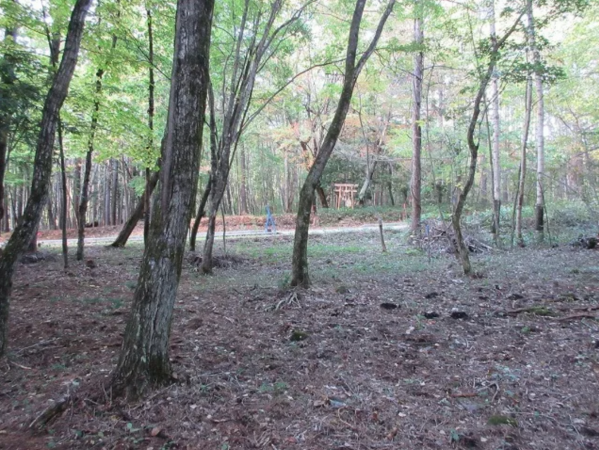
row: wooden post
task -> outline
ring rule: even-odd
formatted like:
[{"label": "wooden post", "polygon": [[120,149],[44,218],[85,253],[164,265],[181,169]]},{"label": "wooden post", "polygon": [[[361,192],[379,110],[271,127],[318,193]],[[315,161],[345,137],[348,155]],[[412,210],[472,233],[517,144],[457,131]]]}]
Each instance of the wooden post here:
[{"label": "wooden post", "polygon": [[387,251],[384,239],[383,226],[383,222],[381,217],[379,217],[378,224],[379,222],[380,240],[381,238],[382,252],[384,253],[388,252]]}]

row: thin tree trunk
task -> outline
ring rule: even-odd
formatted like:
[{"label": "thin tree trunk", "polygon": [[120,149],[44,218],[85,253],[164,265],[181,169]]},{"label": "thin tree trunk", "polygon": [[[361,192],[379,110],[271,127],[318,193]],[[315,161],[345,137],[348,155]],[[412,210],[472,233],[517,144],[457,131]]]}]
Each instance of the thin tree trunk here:
[{"label": "thin tree trunk", "polygon": [[169,356],[169,339],[174,305],[182,267],[186,236],[197,184],[207,87],[209,82],[208,68],[213,0],[179,0],[177,6],[174,57],[169,105],[166,145],[162,154],[160,176],[160,192],[155,199],[148,243],[145,249],[130,317],[128,321],[117,367],[112,375],[111,385],[113,394],[134,398],[141,396],[149,387],[171,382],[172,372]]},{"label": "thin tree trunk", "polygon": [[[147,150],[151,151],[154,143],[153,139],[155,104],[154,96],[155,92],[154,60],[153,24],[151,10],[146,4],[146,9],[148,36],[148,49],[149,47],[148,61],[149,65],[148,70],[149,81],[148,90],[148,127],[150,131],[150,139]],[[144,239],[144,243],[147,243],[149,232],[151,205],[150,198],[154,187],[150,188],[151,180],[151,172],[149,168],[145,168],[146,187],[145,192],[149,193],[144,196]]]},{"label": "thin tree trunk", "polygon": [[388,193],[391,205],[391,206],[395,206],[395,201],[393,191],[393,168],[391,164],[390,163],[388,167],[389,171],[389,179],[387,183]]},{"label": "thin tree trunk", "polygon": [[[491,107],[491,118],[493,126],[492,144],[493,190],[493,225],[492,229],[496,245],[499,245],[500,227],[501,199],[501,183],[502,177],[500,159],[500,122],[499,109],[500,105],[499,92],[499,77],[496,69],[494,70],[491,81],[492,92]],[[496,44],[497,40],[495,18],[495,13],[494,0],[490,0],[491,15],[490,32],[492,46]]]},{"label": "thin tree trunk", "polygon": [[533,88],[532,83],[532,78],[529,74],[526,85],[525,104],[525,117],[524,119],[521,146],[520,171],[518,190],[516,197],[517,201],[516,209],[515,228],[515,232],[518,245],[522,247],[524,246],[524,241],[522,233],[522,211],[524,200],[524,196],[526,172],[526,162],[527,144],[531,119],[532,101],[532,92]]},{"label": "thin tree trunk", "polygon": [[92,157],[94,149],[94,141],[98,120],[100,104],[100,97],[102,89],[102,81],[104,70],[100,68],[96,73],[94,108],[92,115],[90,130],[90,135],[88,141],[88,148],[86,156],[83,181],[78,209],[77,219],[78,229],[78,237],[76,259],[80,262],[84,257],[84,249],[85,229],[86,217],[88,205],[88,197],[92,163]]},{"label": "thin tree trunk", "polygon": [[51,179],[53,150],[59,112],[68,91],[69,86],[76,64],[86,15],[92,0],[77,0],[72,13],[64,49],[62,60],[44,104],[37,143],[34,164],[34,171],[30,196],[23,216],[17,225],[0,259],[0,357],[7,351],[7,331],[9,307],[9,300],[12,288],[12,278],[15,264],[20,255],[31,241],[39,223],[48,193],[49,185]]},{"label": "thin tree trunk", "polygon": [[[146,206],[155,188],[159,178],[159,172],[155,172],[151,177],[148,184],[146,184],[145,190],[132,213],[125,223],[115,241],[109,246],[117,248],[121,248],[125,246],[130,236],[141,219],[144,215]],[[149,217],[145,217],[145,222],[149,221]],[[144,231],[146,226],[144,222]]]},{"label": "thin tree trunk", "polygon": [[[421,218],[421,161],[422,139],[422,129],[420,123],[421,113],[423,70],[424,56],[421,48],[414,56],[414,71],[412,79],[413,83],[412,136],[412,146],[413,150],[412,161],[411,189],[412,211],[412,218],[410,230],[413,235],[419,235]],[[416,16],[414,20],[414,41],[418,46],[422,46],[424,38],[422,18],[421,15],[422,9],[420,0],[414,4]]]},{"label": "thin tree trunk", "polygon": [[111,199],[110,195],[111,189],[111,181],[112,179],[110,175],[110,163],[108,160],[104,165],[104,170],[105,174],[104,179],[104,196],[103,217],[103,221],[105,226],[111,225],[111,216],[110,211]]},{"label": "thin tree trunk", "polygon": [[245,146],[242,142],[239,157],[241,175],[240,188],[240,215],[248,215],[247,189],[247,178],[246,155]]},{"label": "thin tree trunk", "polygon": [[195,252],[196,246],[197,233],[202,219],[205,215],[205,208],[207,201],[209,197],[210,191],[212,185],[210,177],[205,188],[199,205],[197,214],[195,218],[190,237],[190,250]]},{"label": "thin tree trunk", "polygon": [[367,49],[356,64],[360,26],[365,5],[365,0],[357,0],[350,28],[346,57],[343,86],[334,117],[330,125],[322,145],[312,165],[301,189],[299,198],[292,261],[292,286],[308,286],[310,282],[308,268],[307,249],[311,210],[315,195],[315,190],[318,186],[323,172],[334,149],[347,115],[351,101],[355,84],[362,69],[373,52],[379,39],[386,21],[393,9],[396,0],[390,0],[379,22],[376,32]]},{"label": "thin tree trunk", "polygon": [[67,182],[65,164],[63,138],[63,132],[62,123],[59,116],[58,121],[58,135],[59,153],[60,163],[61,187],[62,185],[61,194],[61,199],[62,205],[61,212],[62,234],[62,250],[64,265],[64,269],[68,269],[68,244],[66,222],[67,224]]},{"label": "thin tree trunk", "polygon": [[544,107],[543,78],[540,53],[537,47],[534,25],[533,7],[532,0],[528,0],[527,5],[527,10],[529,26],[529,36],[535,70],[535,82],[537,97],[537,115],[536,132],[537,170],[536,193],[535,216],[535,229],[538,233],[539,240],[543,240],[544,224],[544,195],[543,182],[545,161],[544,152]]},{"label": "thin tree trunk", "polygon": [[112,202],[111,221],[112,225],[118,225],[118,209],[120,208],[119,201],[119,161],[116,159],[111,159],[112,173],[113,178],[112,183]]}]

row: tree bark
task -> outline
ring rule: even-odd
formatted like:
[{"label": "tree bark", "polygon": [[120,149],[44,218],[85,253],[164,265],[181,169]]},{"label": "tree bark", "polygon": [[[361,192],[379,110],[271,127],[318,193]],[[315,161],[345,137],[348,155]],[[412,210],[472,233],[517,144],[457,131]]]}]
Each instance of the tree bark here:
[{"label": "tree bark", "polygon": [[[410,230],[413,235],[419,235],[421,218],[421,162],[422,140],[422,131],[420,123],[421,115],[422,89],[424,56],[421,48],[414,56],[414,71],[412,79],[413,83],[412,136],[412,148],[413,146],[411,185],[412,217]],[[423,46],[424,36],[422,26],[423,26],[421,14],[421,2],[419,1],[414,4],[415,13],[414,24],[414,42],[419,46]]]},{"label": "tree bark", "polygon": [[34,164],[34,170],[31,191],[23,216],[17,225],[0,259],[0,357],[7,351],[7,331],[9,307],[9,300],[12,288],[12,278],[16,261],[31,241],[38,225],[47,198],[52,169],[53,150],[59,113],[61,107],[67,94],[70,82],[76,65],[85,22],[85,18],[92,0],[77,0],[71,16],[62,59],[44,104],[37,143]]},{"label": "tree bark", "polygon": [[197,183],[207,89],[209,81],[209,56],[212,15],[215,0],[178,0],[177,6],[174,57],[168,114],[166,143],[162,154],[160,176],[160,191],[155,199],[148,243],[145,249],[130,317],[128,321],[118,363],[111,380],[112,393],[130,398],[138,398],[151,386],[163,384],[171,380],[171,364],[169,358],[169,340],[174,304],[181,272],[187,232]]},{"label": "tree bark", "polygon": [[320,182],[321,176],[334,149],[347,115],[351,101],[355,84],[361,71],[374,50],[379,39],[386,21],[393,9],[396,0],[390,0],[380,20],[374,36],[367,49],[356,63],[360,27],[366,0],[357,0],[350,27],[345,64],[343,87],[334,116],[321,147],[311,167],[300,191],[292,260],[292,276],[291,285],[308,287],[310,283],[307,255],[308,235],[312,205],[314,201],[315,191]]},{"label": "tree bark", "polygon": [[[117,248],[121,248],[125,246],[130,236],[141,219],[143,217],[146,210],[146,206],[158,182],[159,176],[159,172],[155,172],[150,178],[149,183],[146,184],[145,190],[131,215],[125,223],[115,241],[109,246]],[[149,217],[146,216],[145,223],[150,221]],[[144,232],[146,226],[144,222]]]}]

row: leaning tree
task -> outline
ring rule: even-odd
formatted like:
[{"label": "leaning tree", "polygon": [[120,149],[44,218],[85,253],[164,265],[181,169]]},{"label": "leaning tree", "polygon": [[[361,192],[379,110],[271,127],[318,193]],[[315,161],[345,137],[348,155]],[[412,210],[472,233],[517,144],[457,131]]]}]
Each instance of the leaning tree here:
[{"label": "leaning tree", "polygon": [[396,0],[390,0],[380,19],[374,35],[367,48],[358,59],[358,49],[360,29],[365,6],[367,0],[357,0],[350,27],[348,44],[346,53],[343,85],[335,113],[321,147],[310,169],[300,192],[293,251],[292,266],[292,286],[308,286],[310,283],[308,271],[307,248],[311,211],[315,196],[315,190],[318,186],[327,163],[334,149],[344,124],[350,105],[354,87],[361,72],[369,58],[374,51],[381,35],[385,24],[392,11]]},{"label": "leaning tree", "polygon": [[29,198],[23,214],[15,228],[0,259],[0,357],[6,352],[7,344],[7,332],[9,308],[9,301],[12,288],[12,280],[15,264],[30,243],[37,229],[43,210],[46,205],[51,177],[55,138],[59,117],[59,112],[66,97],[78,58],[80,45],[85,23],[85,18],[93,0],[77,0],[71,15],[63,54],[59,68],[55,75],[44,104],[34,160],[33,177]]},{"label": "leaning tree", "polygon": [[117,366],[111,377],[112,393],[130,398],[140,397],[150,386],[168,382],[171,378],[171,366],[169,358],[169,340],[174,304],[180,278],[185,248],[185,241],[196,191],[209,75],[210,40],[214,0],[179,0],[177,4],[174,53],[166,136],[161,153],[161,165],[158,191],[155,196],[150,227],[130,316],[128,320]]}]

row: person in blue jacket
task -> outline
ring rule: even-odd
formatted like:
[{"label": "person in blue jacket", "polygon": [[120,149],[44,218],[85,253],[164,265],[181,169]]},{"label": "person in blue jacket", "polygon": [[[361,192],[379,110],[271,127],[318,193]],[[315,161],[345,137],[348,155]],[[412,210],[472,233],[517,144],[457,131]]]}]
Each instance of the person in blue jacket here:
[{"label": "person in blue jacket", "polygon": [[272,231],[276,233],[276,225],[273,217],[271,213],[271,209],[269,204],[267,204],[266,207],[266,217],[265,228],[265,232],[270,232],[272,226]]}]

